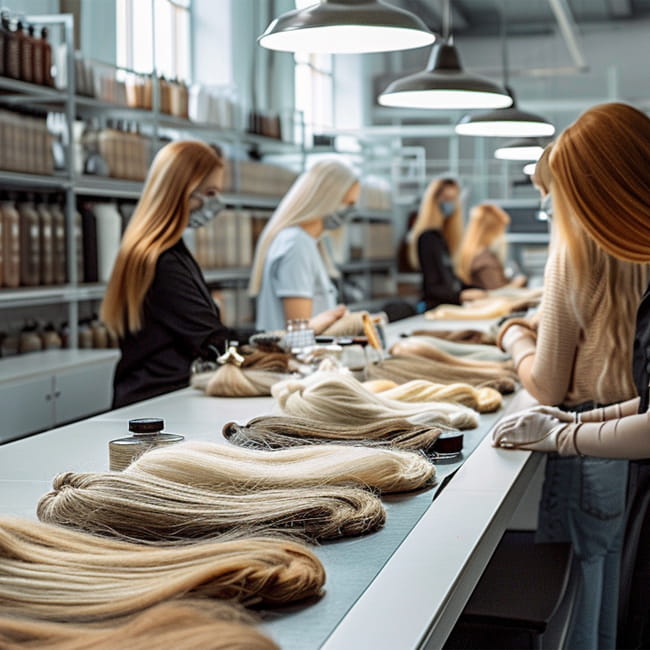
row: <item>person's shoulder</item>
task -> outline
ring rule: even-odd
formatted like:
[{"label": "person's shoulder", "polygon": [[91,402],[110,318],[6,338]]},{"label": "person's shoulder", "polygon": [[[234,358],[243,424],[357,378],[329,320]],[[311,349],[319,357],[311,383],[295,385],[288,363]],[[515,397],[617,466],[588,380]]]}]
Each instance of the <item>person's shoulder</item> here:
[{"label": "person's shoulder", "polygon": [[291,226],[280,231],[274,239],[269,250],[269,256],[273,258],[279,258],[291,253],[299,253],[311,255],[316,248],[316,241],[299,226]]}]

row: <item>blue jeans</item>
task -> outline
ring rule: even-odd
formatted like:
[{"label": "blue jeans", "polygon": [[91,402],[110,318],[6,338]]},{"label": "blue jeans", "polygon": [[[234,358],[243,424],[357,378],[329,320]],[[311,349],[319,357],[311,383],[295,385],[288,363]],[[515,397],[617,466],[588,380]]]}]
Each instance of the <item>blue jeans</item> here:
[{"label": "blue jeans", "polygon": [[572,578],[577,580],[577,594],[566,647],[571,650],[603,650],[616,648],[617,616],[621,552],[624,529],[624,520],[628,471],[628,461],[585,457],[561,457],[554,454],[548,456],[539,516],[537,542],[571,542],[574,554],[574,572]]}]

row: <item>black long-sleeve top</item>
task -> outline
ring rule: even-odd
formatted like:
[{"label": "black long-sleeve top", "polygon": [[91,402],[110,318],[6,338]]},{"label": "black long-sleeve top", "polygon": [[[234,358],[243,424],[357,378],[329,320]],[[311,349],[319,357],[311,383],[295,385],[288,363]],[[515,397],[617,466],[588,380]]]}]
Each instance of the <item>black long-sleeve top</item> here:
[{"label": "black long-sleeve top", "polygon": [[427,309],[432,309],[441,304],[460,304],[460,293],[465,287],[459,278],[455,275],[452,260],[446,243],[440,230],[430,229],[422,232],[419,236],[417,242],[418,259],[422,273],[422,286],[423,298]]},{"label": "black long-sleeve top", "polygon": [[255,330],[235,330],[228,328],[221,323],[219,311],[205,282],[200,268],[182,240],[161,254],[157,262],[155,276],[143,302],[143,327],[137,332],[127,334],[120,342],[122,356],[115,371],[113,409],[185,387],[189,384],[191,363],[197,358],[215,356],[210,345],[223,352],[227,340],[246,341]]}]

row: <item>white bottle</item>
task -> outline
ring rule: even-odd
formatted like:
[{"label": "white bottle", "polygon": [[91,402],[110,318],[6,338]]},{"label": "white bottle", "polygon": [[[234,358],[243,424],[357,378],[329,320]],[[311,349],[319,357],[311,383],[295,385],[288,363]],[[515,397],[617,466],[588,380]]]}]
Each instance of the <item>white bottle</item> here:
[{"label": "white bottle", "polygon": [[97,230],[98,272],[98,278],[100,282],[107,283],[110,278],[111,272],[119,249],[121,238],[121,218],[116,203],[112,202],[108,203],[96,203],[93,210],[96,218]]}]

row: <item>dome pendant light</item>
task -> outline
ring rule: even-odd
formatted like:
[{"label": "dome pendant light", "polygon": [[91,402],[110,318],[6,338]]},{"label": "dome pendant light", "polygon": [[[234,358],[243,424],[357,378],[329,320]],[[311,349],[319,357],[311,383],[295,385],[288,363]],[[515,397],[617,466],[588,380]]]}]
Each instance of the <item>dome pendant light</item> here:
[{"label": "dome pendant light", "polygon": [[380,0],[323,0],[307,8],[294,10],[283,14],[273,21],[258,39],[259,44],[268,49],[291,52],[330,53],[364,53],[411,49],[426,46],[434,42],[435,36],[419,17],[407,11],[386,4]]},{"label": "dome pendant light", "polygon": [[382,106],[428,109],[449,109],[496,108],[510,106],[512,100],[504,89],[486,78],[471,74],[462,69],[459,54],[450,37],[451,9],[449,0],[445,1],[443,17],[443,29],[444,37],[442,42],[436,42],[432,50],[427,67],[424,71],[401,78],[390,84],[379,96],[378,101]]},{"label": "dome pendant light", "polygon": [[508,85],[508,66],[506,28],[506,17],[505,4],[502,2],[501,21],[501,37],[504,84],[512,100],[510,108],[508,108],[464,116],[455,127],[455,132],[461,135],[492,137],[522,138],[529,137],[550,137],[555,133],[555,126],[541,116],[523,111],[517,108],[514,92]]},{"label": "dome pendant light", "polygon": [[544,143],[537,139],[523,139],[513,140],[496,149],[494,153],[494,158],[502,160],[529,161],[537,161],[541,155],[544,149]]},{"label": "dome pendant light", "polygon": [[488,79],[466,72],[462,69],[456,47],[446,41],[434,45],[426,70],[400,79],[390,84],[379,97],[378,102],[383,106],[433,109],[472,109],[506,107],[512,103],[512,99],[504,89]]}]

